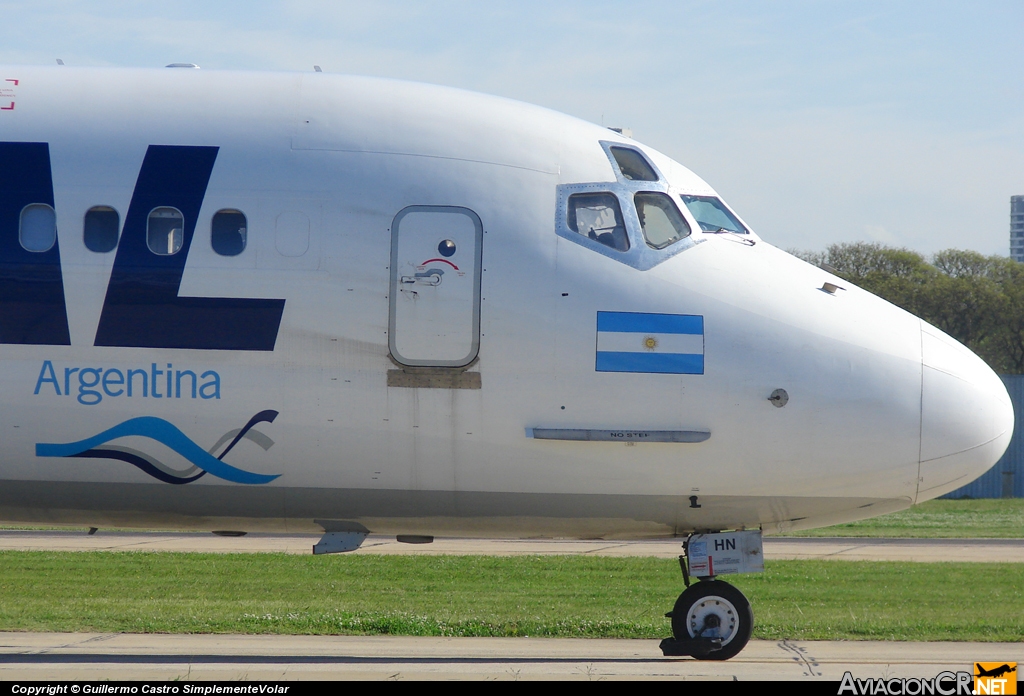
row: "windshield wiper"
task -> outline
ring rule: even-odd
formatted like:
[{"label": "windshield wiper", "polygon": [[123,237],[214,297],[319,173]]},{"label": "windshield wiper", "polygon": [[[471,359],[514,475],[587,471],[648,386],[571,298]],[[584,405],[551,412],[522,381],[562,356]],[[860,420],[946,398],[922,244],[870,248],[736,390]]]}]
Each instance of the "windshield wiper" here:
[{"label": "windshield wiper", "polygon": [[730,230],[723,227],[720,227],[716,229],[706,229],[702,231],[707,234],[721,234],[730,235],[737,240],[750,246],[755,246],[756,241],[748,236],[748,232],[741,233],[734,230]]}]

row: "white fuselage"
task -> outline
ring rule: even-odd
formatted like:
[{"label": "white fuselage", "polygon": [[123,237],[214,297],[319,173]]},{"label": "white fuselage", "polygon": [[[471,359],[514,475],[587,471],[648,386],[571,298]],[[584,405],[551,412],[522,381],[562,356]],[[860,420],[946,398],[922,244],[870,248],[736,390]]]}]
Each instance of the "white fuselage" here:
[{"label": "white fuselage", "polygon": [[[29,328],[0,347],[0,518],[9,521],[211,529],[316,531],[316,519],[350,522],[380,533],[636,537],[762,526],[766,532],[829,524],[897,510],[956,489],[993,465],[1008,444],[1014,417],[1000,379],[966,348],[904,311],[749,235],[703,233],[679,195],[716,195],[699,177],[659,153],[603,128],[522,103],[427,85],[329,75],[5,67],[13,109],[0,111],[0,143],[47,144],[69,345]],[[617,193],[628,219],[633,192],[651,190],[673,196],[693,234],[660,251],[646,245],[629,219],[629,253],[564,234],[566,195],[583,190]],[[598,313],[702,317],[702,332],[677,340],[702,356],[701,374],[596,370]],[[163,438],[120,430],[89,446],[122,452],[121,459],[43,447],[81,442],[126,422],[167,423],[216,457],[256,413],[277,412],[259,422],[222,458],[231,468],[275,479],[238,483],[211,473],[181,486],[161,480],[128,459],[140,456],[183,480],[201,471]],[[162,304],[139,249],[148,214],[159,207],[182,211],[186,231],[182,256],[159,256],[153,264],[185,257],[177,298],[222,298],[222,303]],[[95,252],[83,241],[83,219],[97,205],[117,210],[122,230],[117,249]],[[210,243],[215,214],[224,210],[244,213],[248,231],[242,253],[222,256]],[[618,144],[644,153],[660,175],[651,185],[622,178],[606,148]],[[21,199],[0,191],[0,235],[17,236]],[[612,431],[611,442],[530,438],[533,430]],[[4,264],[0,306],[30,282],[16,260]],[[450,259],[409,261],[432,249],[449,228],[455,249]],[[697,442],[644,442],[652,431],[710,434]],[[777,388],[789,396],[782,408],[768,399]],[[16,190],[20,174],[2,180]]]}]

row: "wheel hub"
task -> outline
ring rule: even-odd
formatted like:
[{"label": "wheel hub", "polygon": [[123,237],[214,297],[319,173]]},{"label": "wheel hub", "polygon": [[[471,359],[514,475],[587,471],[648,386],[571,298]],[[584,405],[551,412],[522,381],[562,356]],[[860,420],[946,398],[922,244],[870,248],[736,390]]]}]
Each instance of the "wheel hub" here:
[{"label": "wheel hub", "polygon": [[736,634],[738,619],[738,612],[731,602],[721,597],[715,596],[709,596],[703,598],[691,606],[687,614],[687,625],[690,635],[695,638],[720,638],[723,645],[729,643]]}]

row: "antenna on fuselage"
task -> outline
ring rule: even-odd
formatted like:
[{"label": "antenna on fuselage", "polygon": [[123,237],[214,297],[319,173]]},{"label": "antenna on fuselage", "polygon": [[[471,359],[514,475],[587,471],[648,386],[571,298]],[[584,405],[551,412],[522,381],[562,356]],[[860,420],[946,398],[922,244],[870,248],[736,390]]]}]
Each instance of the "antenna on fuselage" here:
[{"label": "antenna on fuselage", "polygon": [[314,71],[318,73],[321,73],[322,71],[321,67],[318,65],[314,65]]},{"label": "antenna on fuselage", "polygon": [[65,64],[63,60],[59,58],[57,58],[56,61],[57,65],[62,66],[66,65]]}]

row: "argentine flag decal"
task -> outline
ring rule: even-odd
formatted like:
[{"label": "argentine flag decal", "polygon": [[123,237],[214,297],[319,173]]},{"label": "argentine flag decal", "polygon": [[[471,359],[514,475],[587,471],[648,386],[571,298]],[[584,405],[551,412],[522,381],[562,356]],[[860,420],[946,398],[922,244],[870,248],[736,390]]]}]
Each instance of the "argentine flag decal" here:
[{"label": "argentine flag decal", "polygon": [[620,312],[597,312],[596,370],[606,372],[656,373],[676,374],[704,374],[704,339],[703,316]]}]

